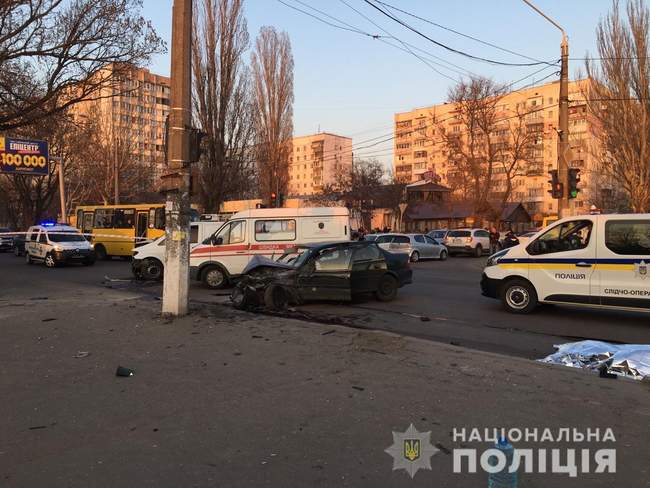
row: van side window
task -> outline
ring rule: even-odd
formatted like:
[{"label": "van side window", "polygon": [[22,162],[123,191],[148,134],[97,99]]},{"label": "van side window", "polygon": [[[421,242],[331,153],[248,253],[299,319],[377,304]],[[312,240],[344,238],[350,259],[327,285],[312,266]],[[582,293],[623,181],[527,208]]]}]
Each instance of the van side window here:
[{"label": "van side window", "polygon": [[255,220],[255,237],[256,241],[292,241],[296,239],[296,220],[281,220]]},{"label": "van side window", "polygon": [[198,232],[199,230],[197,225],[191,225],[190,228],[190,243],[193,244],[198,242]]},{"label": "van side window", "polygon": [[577,250],[583,249],[587,247],[590,240],[593,223],[589,220],[579,220],[575,221],[570,221],[553,227],[539,237],[527,247],[527,251],[532,255],[538,255]]},{"label": "van side window", "polygon": [[46,233],[42,232],[39,237],[39,243],[43,244],[47,244],[47,237]]},{"label": "van side window", "polygon": [[29,237],[29,240],[36,243],[38,235],[38,230],[33,230]]},{"label": "van side window", "polygon": [[613,220],[607,222],[605,228],[605,244],[608,249],[617,254],[622,255],[643,255],[650,256],[650,220]]}]

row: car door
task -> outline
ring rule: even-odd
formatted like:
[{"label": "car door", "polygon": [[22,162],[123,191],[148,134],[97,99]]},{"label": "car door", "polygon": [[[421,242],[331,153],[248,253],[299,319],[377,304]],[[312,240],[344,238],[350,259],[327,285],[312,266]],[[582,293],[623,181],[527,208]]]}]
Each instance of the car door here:
[{"label": "car door", "polygon": [[39,228],[33,228],[28,229],[28,232],[25,238],[25,252],[30,255],[36,257],[38,246],[38,238]]},{"label": "car door", "polygon": [[47,234],[45,229],[41,229],[38,238],[36,251],[35,256],[39,258],[44,259],[47,253],[48,243]]},{"label": "car door", "polygon": [[535,287],[540,300],[574,303],[590,303],[592,276],[595,268],[596,256],[596,227],[597,221],[587,218],[579,218],[554,225],[532,242],[527,248],[529,254],[528,265],[529,278]]},{"label": "car door", "polygon": [[351,294],[373,292],[377,290],[379,282],[387,270],[387,264],[382,253],[378,247],[374,244],[361,247],[355,250],[352,257],[351,282]]},{"label": "car door", "polygon": [[436,258],[440,257],[440,251],[442,250],[442,246],[434,239],[428,236],[424,236],[426,242],[428,247],[431,249],[431,257]]},{"label": "car door", "polygon": [[342,300],[349,301],[351,297],[351,271],[350,267],[352,254],[351,246],[333,246],[323,248],[304,265],[300,269],[298,279],[299,291],[304,300]]},{"label": "car door", "polygon": [[633,219],[616,217],[607,219],[599,230],[599,245],[597,249],[597,262],[594,277],[595,286],[594,293],[598,302],[602,305],[646,309],[650,309],[650,219]]},{"label": "car door", "polygon": [[429,258],[433,257],[432,254],[432,250],[430,246],[426,244],[425,240],[424,235],[414,235],[411,242],[412,246],[416,250],[420,253],[420,257],[425,258]]},{"label": "car door", "polygon": [[250,259],[249,240],[247,232],[247,220],[234,220],[224,225],[220,229],[211,239],[211,246],[209,252],[210,260],[223,264],[230,275],[240,275],[248,264]]}]

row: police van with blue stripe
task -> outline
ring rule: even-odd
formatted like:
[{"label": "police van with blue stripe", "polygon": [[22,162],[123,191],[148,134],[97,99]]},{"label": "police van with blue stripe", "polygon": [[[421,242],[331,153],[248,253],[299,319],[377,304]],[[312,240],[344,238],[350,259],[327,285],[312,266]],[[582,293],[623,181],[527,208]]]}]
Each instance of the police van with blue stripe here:
[{"label": "police van with blue stripe", "polygon": [[610,215],[585,215],[565,218],[540,231],[525,243],[496,253],[489,258],[481,281],[483,295],[501,300],[506,310],[513,313],[531,313],[539,303],[566,304],[632,310],[650,311],[650,214],[614,214]]}]

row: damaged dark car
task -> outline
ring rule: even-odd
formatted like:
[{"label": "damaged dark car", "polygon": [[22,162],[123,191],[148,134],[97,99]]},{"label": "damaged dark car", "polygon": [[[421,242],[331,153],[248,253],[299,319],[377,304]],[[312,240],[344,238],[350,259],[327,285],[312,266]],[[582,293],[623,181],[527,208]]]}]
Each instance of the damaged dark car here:
[{"label": "damaged dark car", "polygon": [[297,246],[287,250],[279,259],[274,260],[261,256],[255,256],[244,271],[231,296],[231,300],[236,308],[249,310],[261,307],[277,310],[282,309],[291,304],[300,304],[311,301],[351,301],[353,296],[371,293],[380,301],[390,301],[396,298],[399,288],[412,282],[412,271],[409,266],[407,254],[394,254],[379,248],[374,242],[360,241]]}]

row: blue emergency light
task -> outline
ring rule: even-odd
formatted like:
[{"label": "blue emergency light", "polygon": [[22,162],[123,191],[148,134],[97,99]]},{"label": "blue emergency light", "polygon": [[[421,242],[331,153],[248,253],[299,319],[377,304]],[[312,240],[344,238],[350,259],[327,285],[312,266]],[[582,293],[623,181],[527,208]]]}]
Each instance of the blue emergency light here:
[{"label": "blue emergency light", "polygon": [[45,220],[47,221],[42,221],[39,225],[43,226],[44,227],[53,227],[57,225],[58,224],[54,221],[50,220]]}]

